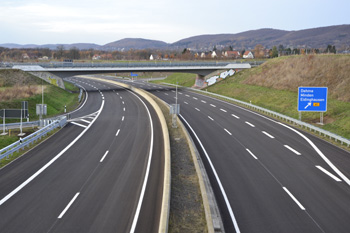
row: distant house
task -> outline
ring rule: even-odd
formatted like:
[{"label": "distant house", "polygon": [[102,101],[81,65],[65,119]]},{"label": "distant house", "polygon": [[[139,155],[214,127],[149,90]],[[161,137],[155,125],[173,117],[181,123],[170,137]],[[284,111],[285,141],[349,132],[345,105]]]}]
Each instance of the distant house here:
[{"label": "distant house", "polygon": [[235,59],[240,57],[240,52],[238,51],[225,51],[224,56],[228,58],[233,58]]},{"label": "distant house", "polygon": [[204,52],[202,52],[200,56],[202,58],[206,58],[206,53]]},{"label": "distant house", "polygon": [[211,54],[211,58],[216,58],[217,56],[216,52],[214,50]]},{"label": "distant house", "polygon": [[152,54],[151,53],[149,60],[154,60],[154,58]]},{"label": "distant house", "polygon": [[92,60],[100,60],[101,58],[101,56],[99,55],[94,55],[92,58]]},{"label": "distant house", "polygon": [[251,51],[247,51],[243,54],[243,58],[246,59],[253,59],[254,57],[253,53]]},{"label": "distant house", "polygon": [[27,53],[23,53],[22,55],[22,59],[30,59],[30,58]]}]

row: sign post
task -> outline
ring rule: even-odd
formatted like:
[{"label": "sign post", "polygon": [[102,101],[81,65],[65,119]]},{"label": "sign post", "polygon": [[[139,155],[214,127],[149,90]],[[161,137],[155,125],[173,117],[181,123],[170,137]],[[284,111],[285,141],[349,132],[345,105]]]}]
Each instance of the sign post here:
[{"label": "sign post", "polygon": [[328,88],[326,87],[299,87],[298,90],[298,102],[299,120],[301,120],[301,112],[320,112],[320,124],[323,125],[323,113],[327,111],[327,100]]},{"label": "sign post", "polygon": [[138,75],[139,74],[135,74],[131,72],[131,75],[130,75],[132,78],[132,82],[134,78],[132,77],[137,77]]}]

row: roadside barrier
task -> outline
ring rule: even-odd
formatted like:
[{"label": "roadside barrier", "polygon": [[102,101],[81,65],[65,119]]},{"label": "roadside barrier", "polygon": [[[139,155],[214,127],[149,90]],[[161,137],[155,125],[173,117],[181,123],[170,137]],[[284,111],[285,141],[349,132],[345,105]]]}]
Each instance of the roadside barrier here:
[{"label": "roadside barrier", "polygon": [[58,127],[62,127],[61,128],[65,125],[67,121],[67,117],[60,117],[60,118],[54,121],[50,124],[31,134],[26,137],[22,138],[21,139],[6,147],[0,150],[0,160],[6,157],[8,159],[10,155],[11,155],[15,152],[19,151],[19,150],[31,145],[33,143],[45,136],[50,132]]}]

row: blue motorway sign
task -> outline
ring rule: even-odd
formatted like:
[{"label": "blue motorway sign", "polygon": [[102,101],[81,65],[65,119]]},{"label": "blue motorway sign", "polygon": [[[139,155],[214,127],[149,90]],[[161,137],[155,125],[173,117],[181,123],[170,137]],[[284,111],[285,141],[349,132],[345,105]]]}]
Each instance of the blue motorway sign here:
[{"label": "blue motorway sign", "polygon": [[135,77],[139,75],[137,74],[135,74],[131,72],[131,75],[129,76],[135,76]]},{"label": "blue motorway sign", "polygon": [[323,112],[327,111],[327,96],[328,88],[326,87],[299,87],[298,90],[298,111],[319,112]]}]

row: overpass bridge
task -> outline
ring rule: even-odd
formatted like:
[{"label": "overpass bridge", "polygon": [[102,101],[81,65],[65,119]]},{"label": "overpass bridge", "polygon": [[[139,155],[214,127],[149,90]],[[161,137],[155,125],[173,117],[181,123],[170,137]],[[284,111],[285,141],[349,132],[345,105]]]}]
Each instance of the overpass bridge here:
[{"label": "overpass bridge", "polygon": [[80,74],[112,73],[139,72],[169,72],[190,73],[194,73],[200,76],[205,76],[217,70],[242,69],[247,69],[251,68],[251,63],[238,63],[216,62],[182,62],[184,63],[176,62],[156,62],[118,63],[88,63],[58,62],[56,63],[19,63],[11,65],[13,69],[18,69],[29,72],[49,72],[61,77],[65,77]]}]

